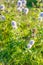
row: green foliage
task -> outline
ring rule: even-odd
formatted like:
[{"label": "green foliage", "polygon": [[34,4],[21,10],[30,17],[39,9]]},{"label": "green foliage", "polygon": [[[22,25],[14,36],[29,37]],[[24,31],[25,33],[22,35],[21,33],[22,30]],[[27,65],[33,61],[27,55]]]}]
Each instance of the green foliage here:
[{"label": "green foliage", "polygon": [[37,6],[37,0],[27,0],[27,7],[31,7],[29,8],[33,7],[32,3],[35,3],[33,4]]}]

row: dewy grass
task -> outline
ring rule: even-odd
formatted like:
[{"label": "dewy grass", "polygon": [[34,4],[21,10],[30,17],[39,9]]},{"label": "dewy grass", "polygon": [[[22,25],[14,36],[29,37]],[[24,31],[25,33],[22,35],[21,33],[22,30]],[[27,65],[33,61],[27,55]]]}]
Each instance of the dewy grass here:
[{"label": "dewy grass", "polygon": [[[5,5],[5,9],[3,10],[0,9],[0,65],[43,65],[43,10],[42,6],[43,6],[41,2],[37,2],[36,5],[37,3],[39,7],[38,9],[34,3],[34,5],[35,7],[32,6],[30,9],[30,7],[28,8],[29,10],[27,14],[26,14],[22,11],[18,11],[17,8],[17,4],[18,0],[13,0],[14,3],[12,5],[12,0],[9,2],[9,3],[5,1],[6,2],[3,2],[4,7]],[[29,45],[30,43],[31,47],[27,45]],[[1,6],[2,4],[3,3],[0,4]],[[31,0],[30,2],[32,3]],[[26,5],[25,7],[27,7]],[[13,20],[13,24],[12,22]],[[17,29],[16,27],[17,25]]]}]

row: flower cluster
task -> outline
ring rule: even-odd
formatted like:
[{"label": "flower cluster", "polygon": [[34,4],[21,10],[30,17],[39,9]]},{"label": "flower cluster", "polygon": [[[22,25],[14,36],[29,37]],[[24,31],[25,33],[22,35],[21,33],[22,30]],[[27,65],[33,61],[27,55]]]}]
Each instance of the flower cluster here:
[{"label": "flower cluster", "polygon": [[27,46],[29,49],[34,45],[35,41],[34,40],[30,40],[29,44]]},{"label": "flower cluster", "polygon": [[26,14],[28,14],[29,9],[27,8],[26,7],[26,2],[27,4],[26,0],[18,0],[17,5],[17,10],[21,12],[22,11]]}]

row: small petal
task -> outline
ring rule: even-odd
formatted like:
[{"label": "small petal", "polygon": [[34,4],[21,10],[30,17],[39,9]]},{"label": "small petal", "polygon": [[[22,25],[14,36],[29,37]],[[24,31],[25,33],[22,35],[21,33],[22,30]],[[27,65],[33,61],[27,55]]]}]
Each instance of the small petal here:
[{"label": "small petal", "polygon": [[33,45],[35,41],[34,40],[30,40],[29,44],[30,42],[30,45]]}]

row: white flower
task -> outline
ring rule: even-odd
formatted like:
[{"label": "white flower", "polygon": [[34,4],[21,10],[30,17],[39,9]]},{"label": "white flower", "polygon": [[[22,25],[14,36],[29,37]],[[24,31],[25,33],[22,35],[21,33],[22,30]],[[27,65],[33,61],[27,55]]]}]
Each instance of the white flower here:
[{"label": "white flower", "polygon": [[24,8],[24,13],[27,14],[28,14],[29,10],[28,8]]},{"label": "white flower", "polygon": [[29,44],[27,46],[29,49],[33,46]]},{"label": "white flower", "polygon": [[16,9],[20,12],[23,10],[21,9],[23,8],[19,7]]},{"label": "white flower", "polygon": [[43,21],[43,12],[40,12],[38,19],[39,21]]},{"label": "white flower", "polygon": [[25,1],[27,0],[18,0],[17,7],[18,5],[17,10],[21,12],[21,11],[25,13],[26,14],[28,14],[29,10],[28,8],[25,8],[27,2]]},{"label": "white flower", "polygon": [[29,44],[27,46],[29,49],[34,45],[35,41],[34,40],[30,40]]},{"label": "white flower", "polygon": [[0,6],[0,10],[5,10],[5,6],[3,4],[1,5]]},{"label": "white flower", "polygon": [[6,19],[4,15],[0,15],[0,20],[4,20],[3,21]]},{"label": "white flower", "polygon": [[22,7],[22,1],[18,0],[17,5],[18,7]]},{"label": "white flower", "polygon": [[29,44],[30,42],[30,45],[33,45],[35,41],[34,40],[30,40]]},{"label": "white flower", "polygon": [[43,12],[40,12],[40,17],[43,17]]},{"label": "white flower", "polygon": [[5,20],[5,16],[3,14],[1,17],[2,20]]},{"label": "white flower", "polygon": [[26,6],[26,2],[27,4],[26,0],[20,0],[22,1],[22,5],[25,6]]},{"label": "white flower", "polygon": [[14,21],[11,22],[13,28],[16,29],[17,29],[17,23]]}]

